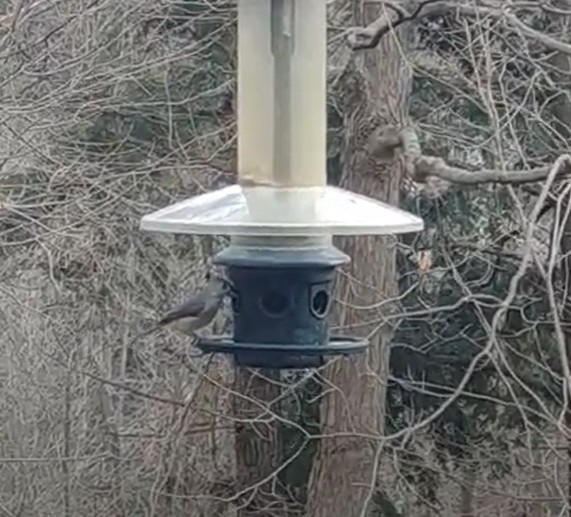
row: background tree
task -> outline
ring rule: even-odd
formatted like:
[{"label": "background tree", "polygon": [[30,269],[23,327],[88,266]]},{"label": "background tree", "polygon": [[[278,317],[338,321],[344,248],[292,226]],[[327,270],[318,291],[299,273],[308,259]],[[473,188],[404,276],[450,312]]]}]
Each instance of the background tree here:
[{"label": "background tree", "polygon": [[[339,239],[339,247],[353,258],[346,273],[341,277],[337,290],[340,303],[337,313],[338,326],[369,337],[372,345],[366,354],[356,359],[334,361],[324,372],[326,390],[321,409],[322,437],[313,469],[308,500],[310,516],[320,516],[339,514],[358,517],[372,502],[377,488],[377,473],[383,445],[364,436],[378,436],[383,432],[385,391],[391,327],[382,321],[392,310],[387,302],[397,294],[395,258],[396,254],[395,240],[391,238],[368,237]],[[342,104],[344,135],[344,166],[339,183],[344,188],[379,198],[398,206],[403,166],[399,163],[385,163],[369,154],[367,144],[378,129],[388,125],[405,124],[411,76],[402,56],[409,42],[406,33],[385,38],[373,52],[356,57],[342,73],[338,90]],[[352,14],[342,22],[357,24],[368,23],[382,15],[384,7],[352,2]]]},{"label": "background tree", "polygon": [[[183,197],[235,181],[235,5],[221,2],[73,0],[61,3],[0,1],[0,319],[3,331],[0,376],[0,512],[9,515],[229,515],[249,509],[252,494],[260,495],[268,513],[285,506],[292,515],[538,515],[558,515],[568,510],[568,372],[567,233],[568,163],[569,1],[488,1],[330,2],[330,181],[418,212],[428,224],[425,233],[401,239],[347,239],[339,242],[355,259],[339,279],[337,324],[373,338],[367,357],[337,360],[323,369],[280,376],[275,404],[251,400],[255,412],[237,420],[231,404],[246,390],[234,384],[231,364],[225,358],[188,359],[184,340],[167,334],[149,337],[129,348],[130,338],[176,298],[199,283],[210,256],[225,243],[212,239],[148,235],[138,231],[140,215]],[[237,429],[272,430],[279,416],[279,435],[263,435],[276,441],[269,467],[277,472],[261,486],[236,467]]]},{"label": "background tree", "polygon": [[[514,268],[504,253],[506,245],[521,249],[521,244],[511,241],[519,238],[520,232],[506,229],[498,235],[514,210],[521,210],[521,202],[526,203],[530,189],[522,189],[514,196],[514,190],[496,189],[477,189],[468,195],[465,188],[460,192],[438,196],[438,216],[450,220],[452,204],[461,199],[461,210],[467,208],[468,221],[454,213],[456,224],[462,222],[461,233],[481,234],[469,221],[475,221],[481,227],[493,229],[491,233],[483,236],[485,241],[494,238],[495,263],[487,256],[479,274],[474,269],[479,257],[458,260],[458,237],[446,232],[431,232],[433,236],[443,236],[448,242],[440,244],[432,239],[429,251],[421,250],[421,257],[429,255],[433,266],[440,269],[437,285],[424,278],[425,270],[419,271],[425,293],[421,298],[413,294],[417,311],[422,314],[421,306],[426,306],[428,292],[446,294],[448,310],[441,314],[429,315],[429,333],[417,333],[423,316],[404,322],[400,330],[410,327],[410,331],[397,337],[409,342],[417,342],[416,346],[398,345],[392,356],[393,371],[408,378],[395,378],[398,388],[389,399],[395,401],[401,427],[411,424],[403,415],[412,405],[422,414],[431,414],[464,378],[468,380],[466,392],[459,394],[454,403],[446,402],[446,409],[435,422],[437,435],[446,437],[435,440],[436,453],[441,454],[443,444],[449,454],[466,464],[466,455],[471,457],[480,451],[470,441],[498,442],[513,455],[513,447],[518,445],[517,437],[509,437],[507,430],[521,427],[522,432],[538,425],[537,414],[541,414],[540,423],[544,424],[546,406],[555,413],[561,410],[561,385],[552,369],[547,376],[539,372],[546,359],[552,365],[561,362],[556,371],[566,370],[566,360],[553,337],[557,329],[548,323],[553,304],[543,303],[541,296],[551,289],[552,271],[545,275],[545,238],[536,234],[533,240],[534,252],[540,254],[543,263],[527,271],[510,301],[507,320],[502,323],[499,361],[491,355],[468,378],[464,377],[465,368],[490,341],[487,323],[497,311],[502,296],[512,284]],[[438,176],[457,183],[472,184],[497,182],[517,184],[546,178],[549,167],[526,171],[495,170],[494,156],[499,156],[505,168],[512,154],[515,165],[521,163],[522,158],[529,162],[533,156],[551,154],[553,160],[566,150],[565,138],[561,138],[566,105],[559,89],[566,59],[561,49],[566,34],[560,32],[563,12],[561,3],[551,6],[513,3],[509,5],[530,25],[538,25],[546,32],[540,33],[527,29],[523,22],[501,9],[502,5],[468,5],[425,2],[413,13],[396,13],[393,21],[397,26],[404,21],[426,16],[424,24],[436,22],[450,29],[450,36],[431,48],[441,55],[453,48],[470,48],[471,60],[462,54],[456,62],[466,70],[461,82],[472,74],[477,95],[483,102],[469,100],[477,110],[464,110],[466,96],[451,98],[447,107],[452,116],[447,123],[453,128],[457,119],[467,127],[479,127],[472,141],[485,136],[486,129],[491,134],[487,145],[480,143],[478,152],[488,151],[490,170],[477,172],[450,167],[442,160],[420,155],[414,146],[408,148],[408,161],[412,175],[423,182],[429,176]],[[537,102],[548,107],[545,124],[532,133],[527,130],[527,120],[520,113],[537,112]],[[383,26],[378,20],[365,31],[358,31],[352,35],[352,42],[366,46],[369,35],[375,44],[375,36],[383,33]],[[505,474],[510,467],[494,447],[495,455],[476,466]],[[442,82],[441,74],[430,77],[441,84],[434,89],[439,92],[439,99],[446,98],[454,84],[454,77],[448,76],[448,83]],[[500,217],[495,221],[489,215],[489,193],[496,197]],[[482,24],[454,31],[454,26],[472,17],[481,17]],[[505,390],[515,411],[506,410],[496,403]],[[450,272],[454,286],[446,284],[445,264],[438,263],[439,257],[455,267]],[[486,393],[494,404],[470,401],[470,397]],[[532,92],[518,87],[528,74],[534,87]],[[541,208],[541,215],[552,220],[549,214],[554,204],[552,200]],[[533,81],[538,76],[552,79],[547,88]],[[426,488],[434,501],[434,475]],[[410,142],[410,132],[405,131],[403,141],[405,153]],[[453,143],[446,151],[449,156],[459,155]],[[508,153],[510,140],[514,140],[518,153]],[[506,196],[498,199],[498,191],[508,193],[513,198],[506,203]],[[559,40],[545,36],[554,30]],[[487,126],[481,127],[482,113],[487,120]],[[377,152],[385,152],[381,138]],[[537,303],[528,298],[536,290]],[[543,66],[542,60],[549,56],[548,66]],[[424,37],[430,42],[432,33],[427,32]],[[516,66],[522,57],[526,66]],[[485,155],[480,154],[479,161],[485,163]],[[404,455],[410,464],[410,450]],[[532,46],[539,42],[545,44],[539,48]],[[472,460],[468,465],[472,471],[475,465]],[[513,272],[505,277],[506,267]],[[463,156],[463,162],[470,162],[469,157]],[[497,21],[510,22],[507,27]],[[465,313],[458,320],[459,310]],[[481,247],[468,246],[472,251]],[[483,210],[478,218],[478,207]],[[479,304],[474,298],[483,298]],[[471,514],[473,509],[463,509]],[[418,469],[418,461],[412,465]],[[412,288],[414,280],[407,285]],[[473,124],[465,124],[466,119]],[[493,347],[494,354],[499,351]]]}]

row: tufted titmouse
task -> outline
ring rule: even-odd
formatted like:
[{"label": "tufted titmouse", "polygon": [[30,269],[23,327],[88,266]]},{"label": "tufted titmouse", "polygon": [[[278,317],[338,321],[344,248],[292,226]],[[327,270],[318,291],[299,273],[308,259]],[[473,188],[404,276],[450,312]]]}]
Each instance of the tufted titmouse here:
[{"label": "tufted titmouse", "polygon": [[178,307],[167,313],[158,323],[157,328],[168,326],[173,329],[188,335],[195,335],[196,331],[210,324],[221,307],[225,297],[230,293],[230,284],[226,279],[216,276],[212,276],[203,290],[199,293],[188,300]]},{"label": "tufted titmouse", "polygon": [[196,337],[196,331],[209,325],[213,320],[223,303],[225,297],[231,293],[231,285],[228,280],[218,276],[211,276],[203,290],[189,299],[178,307],[169,312],[151,329],[141,334],[131,341],[132,343],[144,335],[147,335],[161,328],[168,327],[179,332]]}]

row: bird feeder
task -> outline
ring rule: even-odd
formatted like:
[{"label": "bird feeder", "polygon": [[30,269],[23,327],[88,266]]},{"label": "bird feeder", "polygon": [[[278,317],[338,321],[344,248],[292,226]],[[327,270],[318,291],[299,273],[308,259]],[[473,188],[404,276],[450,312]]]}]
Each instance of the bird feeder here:
[{"label": "bird feeder", "polygon": [[215,257],[215,262],[225,267],[234,289],[233,305],[233,335],[200,339],[197,344],[203,351],[233,355],[237,364],[265,368],[302,368],[320,366],[327,356],[356,353],[366,349],[367,340],[357,337],[330,334],[327,321],[331,306],[331,288],[336,268],[351,259],[332,245],[333,235],[378,235],[420,231],[424,226],[422,220],[408,213],[367,197],[326,185],[326,0],[238,0],[238,184],[190,198],[143,217],[140,227],[145,230],[174,233],[230,235],[230,246]]}]

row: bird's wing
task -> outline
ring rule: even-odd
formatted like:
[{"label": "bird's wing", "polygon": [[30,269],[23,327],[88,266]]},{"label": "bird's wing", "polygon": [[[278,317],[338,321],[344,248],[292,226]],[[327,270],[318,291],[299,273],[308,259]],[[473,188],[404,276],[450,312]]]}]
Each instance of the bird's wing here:
[{"label": "bird's wing", "polygon": [[224,296],[213,296],[208,298],[208,301],[203,308],[204,312],[217,311],[221,307],[224,300]]},{"label": "bird's wing", "polygon": [[159,325],[166,325],[172,322],[182,318],[191,317],[195,317],[205,310],[205,306],[204,299],[200,298],[195,298],[174,309],[169,312],[159,321]]}]

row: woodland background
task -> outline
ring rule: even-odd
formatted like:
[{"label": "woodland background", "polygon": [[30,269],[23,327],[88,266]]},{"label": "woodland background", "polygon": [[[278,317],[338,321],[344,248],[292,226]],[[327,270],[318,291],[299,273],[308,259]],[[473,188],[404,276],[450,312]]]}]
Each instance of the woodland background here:
[{"label": "woodland background", "polygon": [[[570,303],[571,199],[569,140],[571,132],[571,2],[565,0],[329,1],[328,181],[398,205],[424,218],[425,232],[396,238],[342,239],[337,244],[354,257],[339,281],[336,325],[370,336],[373,346],[362,358],[338,359],[320,370],[283,373],[235,371],[227,357],[188,358],[184,339],[164,332],[130,345],[132,337],[201,281],[210,257],[225,244],[223,239],[149,234],[138,230],[139,217],[171,202],[236,181],[236,5],[220,0],[0,0],[0,425],[0,516],[286,516],[331,517],[466,516],[539,517],[571,514]],[[216,328],[227,325],[223,314]]]}]

